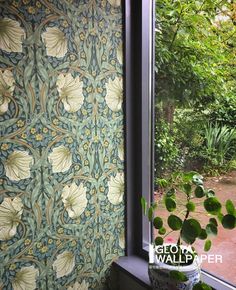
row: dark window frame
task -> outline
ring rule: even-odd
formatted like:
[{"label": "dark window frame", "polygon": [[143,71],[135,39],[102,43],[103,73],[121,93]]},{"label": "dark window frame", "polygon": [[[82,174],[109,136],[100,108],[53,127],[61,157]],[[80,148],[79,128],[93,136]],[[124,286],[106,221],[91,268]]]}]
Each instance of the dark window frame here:
[{"label": "dark window frame", "polygon": [[153,79],[154,75],[154,37],[154,1],[150,0],[125,0],[124,6],[125,24],[124,58],[125,62],[124,70],[125,76],[124,82],[125,94],[125,133],[126,155],[126,251],[126,255],[138,255],[148,259],[147,247],[150,240],[152,230],[146,218],[143,217],[141,207],[141,196],[145,196],[147,200],[151,201],[153,190],[153,170],[154,166],[153,149],[154,138],[153,117],[153,109],[154,83]]}]

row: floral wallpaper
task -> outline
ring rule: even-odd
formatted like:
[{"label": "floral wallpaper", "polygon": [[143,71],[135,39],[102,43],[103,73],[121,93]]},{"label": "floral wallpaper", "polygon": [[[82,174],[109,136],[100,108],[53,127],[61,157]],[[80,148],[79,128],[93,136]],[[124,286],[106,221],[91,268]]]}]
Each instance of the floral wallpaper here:
[{"label": "floral wallpaper", "polygon": [[124,178],[123,97],[122,16],[121,0],[0,0],[0,250],[0,290],[64,289],[71,290],[106,289],[106,281],[112,261],[124,254]]}]

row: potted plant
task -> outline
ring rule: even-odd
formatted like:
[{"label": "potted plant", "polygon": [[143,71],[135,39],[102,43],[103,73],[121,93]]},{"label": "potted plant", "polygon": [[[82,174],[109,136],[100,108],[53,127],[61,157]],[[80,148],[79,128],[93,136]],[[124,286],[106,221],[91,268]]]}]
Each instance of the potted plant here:
[{"label": "potted plant", "polygon": [[[159,184],[162,190],[162,195],[161,202],[155,202],[148,206],[146,199],[142,198],[141,202],[144,214],[147,216],[151,224],[155,228],[156,235],[149,254],[151,258],[149,265],[149,274],[153,289],[164,290],[178,290],[182,289],[189,290],[207,290],[212,288],[201,282],[200,273],[201,261],[193,246],[198,239],[204,240],[204,250],[209,251],[211,247],[211,237],[218,234],[218,224],[221,223],[224,228],[231,230],[235,228],[236,224],[236,211],[233,202],[229,200],[223,205],[216,196],[213,190],[205,188],[203,182],[203,177],[195,172],[189,172],[187,173],[176,173],[171,176],[169,180],[160,179]],[[166,243],[165,238],[171,233],[175,233],[176,237],[175,243]],[[165,222],[163,218],[163,213],[158,215],[158,207],[164,204],[164,209],[168,214]],[[199,206],[201,211],[200,218],[204,214],[208,221],[206,225],[203,225],[196,210]]]}]

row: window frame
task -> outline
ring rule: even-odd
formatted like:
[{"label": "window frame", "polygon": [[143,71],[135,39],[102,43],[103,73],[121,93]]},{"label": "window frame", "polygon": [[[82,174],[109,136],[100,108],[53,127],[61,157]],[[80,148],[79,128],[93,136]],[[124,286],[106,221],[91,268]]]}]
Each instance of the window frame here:
[{"label": "window frame", "polygon": [[[135,255],[143,258],[148,261],[148,241],[150,241],[152,236],[152,229],[146,218],[142,215],[141,198],[143,195],[149,202],[153,200],[154,184],[153,180],[154,176],[154,112],[155,96],[154,92],[155,76],[154,72],[155,62],[155,0],[124,0],[123,10],[124,20],[124,74],[125,112],[125,143],[126,151],[125,155],[126,159],[125,164],[126,187],[125,214],[126,242],[126,256],[131,256]],[[215,276],[205,270],[201,270],[202,280],[214,288],[224,290],[234,290],[235,286],[224,280]]]}]

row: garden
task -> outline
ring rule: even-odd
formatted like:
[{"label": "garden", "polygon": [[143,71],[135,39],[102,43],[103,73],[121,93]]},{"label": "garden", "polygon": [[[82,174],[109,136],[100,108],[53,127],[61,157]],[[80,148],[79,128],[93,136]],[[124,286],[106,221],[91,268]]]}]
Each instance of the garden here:
[{"label": "garden", "polygon": [[[219,195],[221,202],[225,202],[227,197],[236,202],[236,2],[227,0],[201,0],[197,1],[187,0],[156,0],[155,41],[155,147],[155,200],[161,200],[161,189],[163,181],[175,172],[195,171],[203,176],[208,186],[213,188]],[[225,263],[236,257],[233,250],[236,240],[232,233],[228,232],[215,241],[215,251],[225,251]],[[231,268],[231,274],[225,275],[222,265],[215,273],[235,285],[236,268]],[[205,263],[204,267],[210,271],[212,266]]]}]

